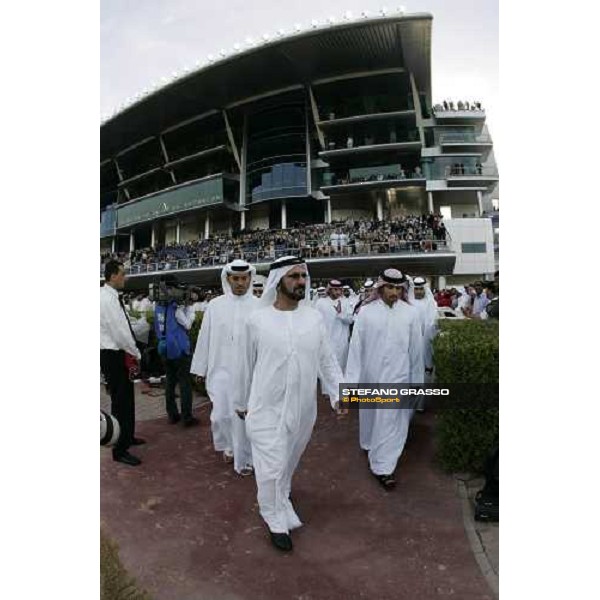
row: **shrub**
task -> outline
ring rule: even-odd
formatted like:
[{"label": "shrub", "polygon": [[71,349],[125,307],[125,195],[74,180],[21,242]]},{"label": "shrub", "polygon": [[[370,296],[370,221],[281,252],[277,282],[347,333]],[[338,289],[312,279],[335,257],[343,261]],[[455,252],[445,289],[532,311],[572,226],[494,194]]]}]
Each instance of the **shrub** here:
[{"label": "shrub", "polygon": [[[498,322],[488,320],[484,321],[470,320],[450,321],[444,320],[440,322],[440,333],[434,341],[434,358],[436,370],[436,381],[442,384],[488,384],[497,385],[499,381],[498,365],[499,361],[499,335]],[[475,402],[472,408],[457,408],[441,409],[436,416],[436,434],[437,456],[440,463],[447,471],[481,472],[488,454],[498,444],[499,430],[499,409],[481,408]]]},{"label": "shrub", "polygon": [[101,543],[100,561],[101,600],[152,600],[146,591],[139,589],[134,578],[130,576],[122,564],[119,557],[118,546],[106,534],[101,528],[100,544]]}]

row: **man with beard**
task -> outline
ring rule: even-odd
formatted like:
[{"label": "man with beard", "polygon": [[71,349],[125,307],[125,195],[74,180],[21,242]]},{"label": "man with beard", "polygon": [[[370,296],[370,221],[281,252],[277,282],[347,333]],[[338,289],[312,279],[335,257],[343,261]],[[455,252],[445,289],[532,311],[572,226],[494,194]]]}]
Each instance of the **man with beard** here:
[{"label": "man with beard", "polygon": [[[392,268],[384,271],[375,285],[375,291],[363,306],[355,322],[345,377],[345,383],[357,384],[361,382],[390,384],[396,386],[407,384],[421,383],[423,378],[422,337],[417,309],[407,303],[407,278],[399,271]],[[368,454],[370,470],[384,488],[389,490],[395,486],[394,472],[405,444],[413,409],[400,406],[388,408],[361,407],[359,413],[359,427],[360,445]]]},{"label": "man with beard", "polygon": [[332,408],[339,411],[339,384],[342,380],[342,374],[330,345],[326,327],[318,311],[311,307],[308,295],[310,284],[307,267],[303,259],[287,256],[277,260],[272,264],[260,304],[261,308],[252,314],[247,322],[245,373],[246,389],[250,395],[238,394],[237,414],[246,421],[246,431],[251,442],[257,486],[257,494],[260,513],[268,527],[272,543],[283,552],[292,550],[290,531],[303,525],[295,512],[290,497],[292,476],[310,439],[317,414],[317,379],[321,380],[324,392],[329,396]]}]

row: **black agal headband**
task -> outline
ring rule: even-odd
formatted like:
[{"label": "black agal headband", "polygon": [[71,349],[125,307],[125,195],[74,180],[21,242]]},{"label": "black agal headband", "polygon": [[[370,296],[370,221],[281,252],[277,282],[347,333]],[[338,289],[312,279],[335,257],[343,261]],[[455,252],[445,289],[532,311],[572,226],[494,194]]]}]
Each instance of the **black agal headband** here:
[{"label": "black agal headband", "polygon": [[292,257],[287,259],[279,261],[280,262],[276,261],[270,265],[270,271],[284,267],[300,264],[306,264],[305,260],[298,257]]}]

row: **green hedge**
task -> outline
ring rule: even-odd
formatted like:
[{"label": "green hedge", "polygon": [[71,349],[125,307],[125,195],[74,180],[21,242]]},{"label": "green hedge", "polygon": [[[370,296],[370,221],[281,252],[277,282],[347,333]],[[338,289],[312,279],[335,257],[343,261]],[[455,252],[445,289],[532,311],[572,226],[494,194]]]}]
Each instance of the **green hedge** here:
[{"label": "green hedge", "polygon": [[122,564],[120,558],[117,544],[108,537],[101,527],[100,576],[101,600],[152,600],[150,595],[144,590],[139,587],[136,581],[126,570]]},{"label": "green hedge", "polygon": [[[443,320],[440,323],[440,333],[434,341],[434,357],[436,373],[436,381],[442,384],[460,383],[499,384],[499,330],[497,321],[461,320],[457,321]],[[490,450],[498,444],[499,432],[499,409],[475,408],[465,409],[441,409],[436,416],[436,440],[438,460],[445,470],[455,472],[482,472],[485,460]]]}]

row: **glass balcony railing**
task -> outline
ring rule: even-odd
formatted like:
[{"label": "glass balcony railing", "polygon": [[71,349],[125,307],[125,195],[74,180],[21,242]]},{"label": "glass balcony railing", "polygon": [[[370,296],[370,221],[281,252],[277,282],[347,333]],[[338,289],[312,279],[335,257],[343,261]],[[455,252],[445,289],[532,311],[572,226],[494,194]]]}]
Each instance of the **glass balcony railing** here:
[{"label": "glass balcony railing", "polygon": [[490,167],[484,167],[480,165],[472,166],[454,165],[445,167],[444,172],[446,178],[461,177],[487,177],[498,178],[498,172],[496,168]]},{"label": "glass balcony railing", "polygon": [[[135,264],[126,268],[126,273],[130,275],[138,275],[157,272],[216,267],[220,267],[237,258],[244,259],[252,264],[261,263],[267,263],[284,256],[295,256],[308,260],[316,260],[324,258],[341,258],[385,255],[439,253],[451,251],[448,242],[443,240],[400,240],[393,242],[374,242],[358,240],[351,244],[333,246],[328,242],[315,240],[304,242],[304,247],[296,248],[276,247],[271,249],[251,251],[235,251],[215,252],[192,258],[168,260],[141,264]],[[103,274],[102,266],[99,273]]]},{"label": "glass balcony railing", "polygon": [[455,143],[476,144],[483,144],[492,142],[490,135],[477,135],[473,133],[449,133],[440,135],[439,140],[440,144],[451,144]]},{"label": "glass balcony railing", "polygon": [[396,181],[401,180],[424,180],[425,176],[418,166],[414,169],[404,168],[398,164],[385,166],[356,168],[345,171],[326,171],[321,175],[320,185],[324,187],[350,185],[360,183],[370,183],[383,182],[392,180]]},{"label": "glass balcony railing", "polygon": [[349,149],[368,146],[418,142],[420,141],[419,133],[417,129],[399,132],[391,131],[385,135],[369,135],[358,137],[351,136],[333,137],[327,137],[325,141],[325,151],[336,150]]}]

